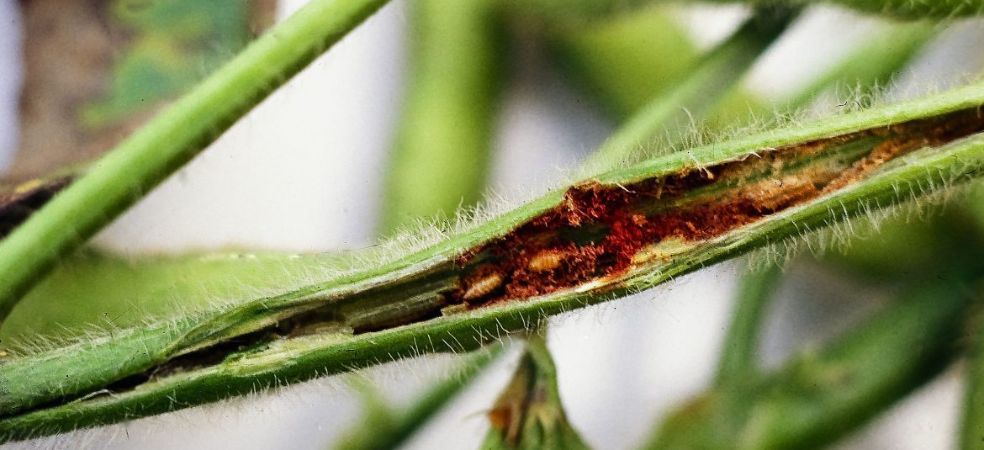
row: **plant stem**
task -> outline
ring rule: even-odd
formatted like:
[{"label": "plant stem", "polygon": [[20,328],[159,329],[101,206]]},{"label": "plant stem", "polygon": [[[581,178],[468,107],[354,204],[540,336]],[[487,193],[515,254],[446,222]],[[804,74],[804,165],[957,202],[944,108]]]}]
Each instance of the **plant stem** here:
[{"label": "plant stem", "polygon": [[461,363],[457,371],[446,380],[432,386],[422,395],[415,402],[410,408],[399,411],[393,411],[380,404],[364,418],[361,426],[351,430],[335,448],[339,450],[378,450],[397,448],[402,445],[452,400],[493,362],[502,354],[502,346],[493,346],[486,350],[481,350]]},{"label": "plant stem", "polygon": [[579,435],[568,422],[561,401],[557,384],[556,368],[542,335],[529,335],[525,352],[512,378],[502,392],[489,413],[491,427],[482,446],[483,449],[543,449],[560,450],[588,448]]},{"label": "plant stem", "polygon": [[412,74],[388,174],[381,229],[385,236],[420,219],[442,215],[450,218],[459,207],[469,207],[478,202],[486,186],[494,119],[503,69],[501,41],[496,4],[490,0],[464,0],[458,1],[422,0],[411,3],[413,49],[411,53]]},{"label": "plant stem", "polygon": [[[966,386],[963,421],[961,429],[960,446],[961,450],[977,450],[984,449],[984,327],[979,327],[973,349],[968,360],[965,382]],[[980,285],[975,288],[980,292]]]},{"label": "plant stem", "polygon": [[143,195],[192,158],[274,90],[338,41],[384,4],[387,0],[315,0],[250,45],[236,57],[91,166],[91,170],[54,198],[0,243],[0,320],[4,319],[19,298],[47,273],[58,258],[71,252]]},{"label": "plant stem", "polygon": [[[765,9],[760,11],[729,38],[703,58],[687,77],[668,91],[658,95],[620,127],[587,161],[586,166],[603,170],[619,166],[633,154],[645,147],[663,130],[686,130],[688,126],[686,119],[692,114],[700,114],[709,109],[739,80],[747,70],[798,15],[798,11],[789,11],[778,9]],[[681,137],[677,135],[668,137],[672,142]]]},{"label": "plant stem", "polygon": [[725,448],[750,449],[820,448],[855,429],[897,400],[940,373],[956,356],[955,340],[959,339],[970,301],[965,284],[951,282],[909,287],[896,302],[851,333],[828,344],[818,351],[804,353],[775,373],[751,378],[732,385],[723,385],[703,394],[671,415],[648,448],[660,449]]},{"label": "plant stem", "polygon": [[[984,14],[984,1],[980,0],[703,0],[710,3],[743,3],[755,5],[802,7],[826,3],[833,3],[865,12],[885,15],[908,19],[946,19]],[[554,17],[567,16],[568,20],[587,20],[603,15],[610,15],[631,10],[642,6],[659,3],[659,0],[526,0],[522,5],[540,13],[544,13]],[[684,0],[679,3],[699,3],[692,0]]]},{"label": "plant stem", "polygon": [[[976,111],[984,102],[984,85],[975,85],[927,98],[737,139],[636,164],[547,195],[495,219],[463,231],[395,261],[324,280],[303,289],[133,329],[63,347],[7,359],[0,368],[0,438],[12,439],[129,419],[172,410],[425,352],[469,350],[509,332],[532,327],[547,316],[624,296],[757,248],[797,239],[802,234],[974,178],[984,173],[984,134],[967,134],[984,127]],[[524,270],[553,270],[555,286],[522,286]],[[565,261],[578,261],[601,251],[593,272],[563,272]],[[930,147],[886,157],[885,147],[902,150],[907,141]],[[804,185],[825,186],[822,194],[783,204],[804,195]],[[870,166],[873,153],[885,163],[869,174],[851,169]],[[72,401],[105,388],[113,390],[115,395]],[[718,211],[715,220],[700,219],[700,211]],[[547,258],[523,260],[524,256],[544,251]],[[618,244],[610,251],[597,242]],[[768,182],[787,180],[770,189]]]},{"label": "plant stem", "polygon": [[[984,12],[984,3],[980,0],[831,0],[835,3],[862,11],[873,13],[885,14],[910,19],[922,19],[929,17],[940,19],[977,15]],[[791,0],[798,3],[818,3],[820,0]]]},{"label": "plant stem", "polygon": [[572,78],[598,101],[616,122],[621,122],[643,107],[656,96],[684,80],[699,60],[699,54],[682,27],[662,8],[654,8],[636,13],[593,21],[586,24],[565,24],[552,17],[543,18],[548,24],[545,31],[546,41],[551,54],[567,76]]},{"label": "plant stem", "polygon": [[911,62],[913,58],[936,34],[936,27],[922,22],[912,23],[893,23],[868,41],[860,48],[854,50],[783,103],[785,108],[793,110],[806,106],[819,95],[839,84],[847,83],[847,87],[858,86],[861,90],[857,92],[863,108],[869,106],[872,94],[879,88],[884,87],[897,73]]},{"label": "plant stem", "polygon": [[781,279],[782,269],[774,264],[768,267],[745,273],[740,280],[733,317],[724,342],[715,383],[721,385],[742,380],[755,374],[757,364],[756,357],[760,332],[770,301]]}]

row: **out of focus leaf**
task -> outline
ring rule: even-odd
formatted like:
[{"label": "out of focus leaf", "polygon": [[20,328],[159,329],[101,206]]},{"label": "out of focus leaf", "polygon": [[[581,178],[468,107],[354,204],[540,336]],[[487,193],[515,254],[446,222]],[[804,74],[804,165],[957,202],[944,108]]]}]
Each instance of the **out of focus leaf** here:
[{"label": "out of focus leaf", "polygon": [[945,282],[911,287],[897,302],[850,333],[816,351],[804,352],[777,372],[723,384],[700,395],[672,413],[647,448],[658,449],[802,449],[822,448],[860,426],[901,398],[937,375],[955,358],[962,327],[969,311],[970,299],[963,282]]},{"label": "out of focus leaf", "polygon": [[134,0],[88,1],[32,0],[23,2],[25,42],[24,47],[24,82],[21,105],[20,148],[8,174],[14,178],[32,177],[56,169],[90,160],[110,148],[167,102],[182,93],[239,50],[271,20],[275,0],[221,0],[209,1],[187,0],[152,1]]}]

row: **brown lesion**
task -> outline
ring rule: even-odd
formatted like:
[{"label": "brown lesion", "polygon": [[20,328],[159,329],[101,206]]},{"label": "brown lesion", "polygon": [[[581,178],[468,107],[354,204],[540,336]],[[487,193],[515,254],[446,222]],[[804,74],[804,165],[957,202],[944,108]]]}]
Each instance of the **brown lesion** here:
[{"label": "brown lesion", "polygon": [[[590,281],[623,274],[633,266],[635,259],[645,248],[673,239],[689,243],[711,239],[784,210],[849,186],[869,176],[885,164],[918,149],[938,146],[984,130],[984,119],[976,108],[957,112],[938,118],[916,121],[829,138],[783,148],[764,150],[755,156],[706,168],[691,168],[674,175],[625,185],[605,185],[592,181],[569,188],[559,205],[522,225],[499,239],[467,252],[458,261],[466,267],[460,287],[447,294],[451,305],[461,303],[474,307],[524,299],[574,287]],[[868,152],[849,160],[822,158],[828,150],[861,140],[873,139],[874,143]]]},{"label": "brown lesion", "polygon": [[[937,118],[844,135],[787,147],[763,150],[744,159],[711,166],[685,169],[676,174],[623,185],[611,185],[589,182],[570,187],[559,204],[493,241],[463,251],[459,257],[418,274],[376,286],[343,299],[316,304],[265,327],[216,344],[178,355],[158,366],[108,386],[112,392],[123,392],[150,380],[211,365],[232,356],[261,350],[274,341],[325,333],[358,334],[386,330],[490,305],[519,301],[600,280],[617,278],[666,247],[711,239],[862,180],[886,164],[920,148],[939,146],[984,130],[984,118],[974,108]],[[522,423],[523,408],[501,403],[489,414],[494,426],[512,440],[517,438],[516,423]],[[0,198],[0,206],[42,202],[57,191],[58,184]],[[846,153],[843,145],[863,145]]]}]

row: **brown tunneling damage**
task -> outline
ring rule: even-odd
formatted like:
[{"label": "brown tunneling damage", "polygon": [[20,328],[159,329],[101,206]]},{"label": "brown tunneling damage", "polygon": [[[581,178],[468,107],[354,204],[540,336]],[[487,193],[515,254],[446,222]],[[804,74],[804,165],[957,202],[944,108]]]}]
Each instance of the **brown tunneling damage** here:
[{"label": "brown tunneling damage", "polygon": [[[455,268],[437,278],[424,280],[427,287],[412,288],[422,280],[404,280],[351,300],[370,299],[380,295],[405,301],[409,296],[433,292],[439,301],[404,310],[401,316],[355,326],[335,304],[297,314],[265,328],[210,347],[198,349],[111,385],[108,390],[121,393],[152,379],[216,364],[228,357],[259,349],[275,340],[322,332],[326,328],[338,331],[350,326],[351,333],[371,332],[428,320],[449,311],[524,299],[580,285],[586,282],[625,273],[645,247],[673,238],[689,242],[709,239],[863,179],[882,165],[921,147],[941,145],[984,130],[984,119],[975,108],[931,120],[919,121],[845,135],[778,149],[762,150],[758,156],[705,168],[693,168],[675,175],[624,185],[581,184],[568,189],[561,204],[522,225],[497,240],[465,251],[450,265]],[[790,171],[789,164],[820,155],[828,149],[866,137],[883,138],[865,155],[837,165],[825,160]],[[47,199],[72,180],[67,178],[38,192]],[[492,419],[500,425],[511,419],[507,411],[497,411]],[[693,195],[695,189],[723,187],[723,191]],[[435,287],[443,283],[457,288]]]},{"label": "brown tunneling damage", "polygon": [[[783,210],[856,183],[893,159],[920,148],[935,147],[984,130],[984,118],[974,109],[956,112],[940,118],[911,122],[824,139],[789,147],[761,151],[759,156],[706,168],[693,168],[676,175],[625,185],[604,185],[593,182],[570,187],[559,205],[520,226],[506,236],[465,253],[458,262],[470,267],[462,278],[461,287],[449,293],[449,304],[465,304],[473,307],[533,297],[576,286],[592,280],[620,275],[632,267],[634,258],[646,247],[670,238],[693,242],[710,239]],[[820,155],[827,150],[862,138],[881,139],[867,154],[854,161],[836,163],[823,161],[792,170],[785,169],[788,163],[800,161]],[[727,189],[714,195],[684,196],[694,190],[716,184],[724,185]],[[756,181],[748,179],[755,173],[767,175]]]}]

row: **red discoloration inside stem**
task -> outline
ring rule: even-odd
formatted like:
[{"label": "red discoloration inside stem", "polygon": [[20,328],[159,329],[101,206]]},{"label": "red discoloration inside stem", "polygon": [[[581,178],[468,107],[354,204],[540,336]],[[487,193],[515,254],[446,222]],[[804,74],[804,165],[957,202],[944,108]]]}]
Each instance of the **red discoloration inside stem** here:
[{"label": "red discoloration inside stem", "polygon": [[[590,280],[622,274],[632,266],[633,260],[643,248],[670,238],[691,241],[707,240],[822,195],[851,185],[893,159],[923,147],[941,145],[984,129],[984,121],[975,110],[966,110],[933,120],[918,121],[821,140],[784,148],[761,151],[759,156],[706,168],[692,168],[679,174],[622,186],[587,183],[570,188],[557,206],[524,224],[502,238],[467,252],[458,260],[465,265],[481,254],[483,258],[462,279],[462,287],[450,293],[450,302],[477,306],[532,297],[579,285]],[[801,164],[798,169],[790,170],[786,165],[809,159],[829,149],[865,137],[884,138],[867,153],[851,163],[822,160],[815,164]],[[713,194],[685,197],[695,189],[723,184],[723,189]],[[766,174],[753,181],[749,179],[753,173]]]}]

